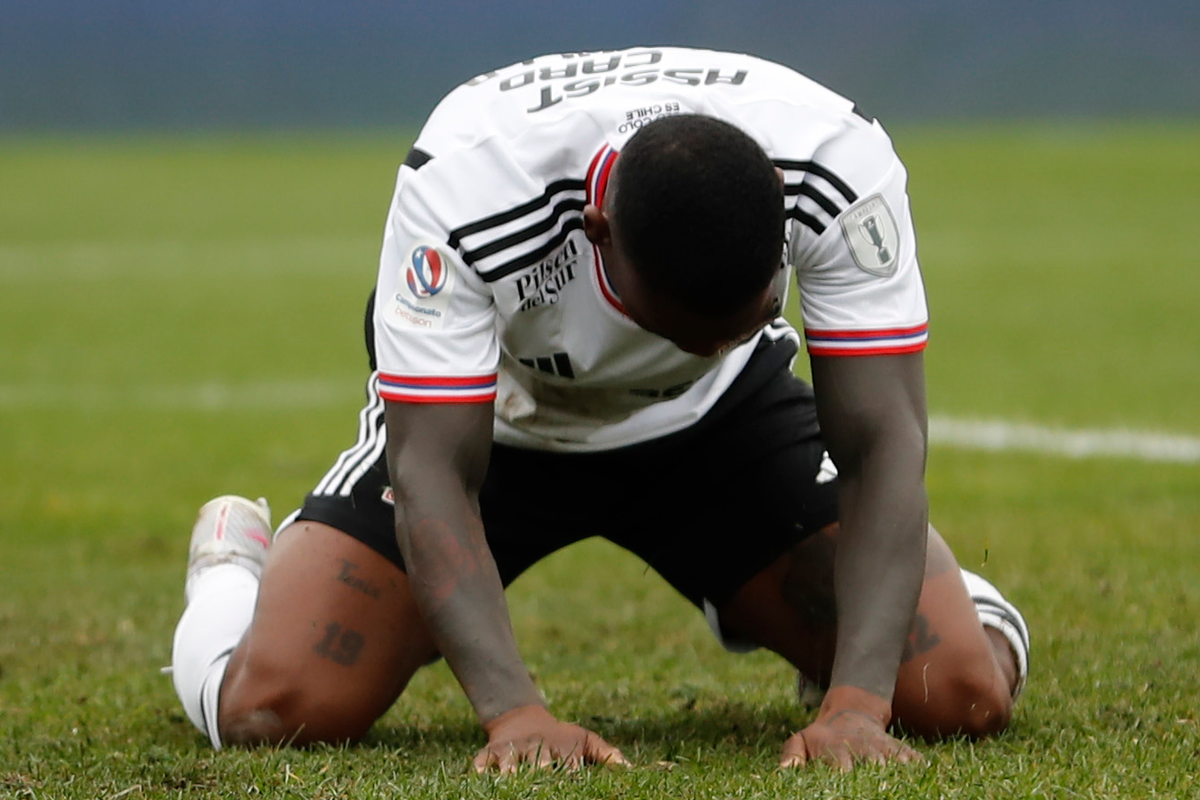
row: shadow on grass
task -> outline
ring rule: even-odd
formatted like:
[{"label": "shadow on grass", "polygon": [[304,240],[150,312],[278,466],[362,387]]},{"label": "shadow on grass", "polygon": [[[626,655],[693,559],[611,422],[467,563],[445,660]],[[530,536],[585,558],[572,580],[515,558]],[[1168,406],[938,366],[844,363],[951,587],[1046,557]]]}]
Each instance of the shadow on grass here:
[{"label": "shadow on grass", "polygon": [[[782,706],[756,707],[741,703],[720,702],[702,707],[683,707],[619,718],[600,715],[571,720],[597,733],[637,762],[670,762],[706,759],[760,758],[766,753],[775,754],[789,735],[807,724],[813,713]],[[468,757],[485,744],[483,733],[472,718],[438,718],[418,725],[378,723],[357,747],[395,749],[417,759],[461,756]]]}]

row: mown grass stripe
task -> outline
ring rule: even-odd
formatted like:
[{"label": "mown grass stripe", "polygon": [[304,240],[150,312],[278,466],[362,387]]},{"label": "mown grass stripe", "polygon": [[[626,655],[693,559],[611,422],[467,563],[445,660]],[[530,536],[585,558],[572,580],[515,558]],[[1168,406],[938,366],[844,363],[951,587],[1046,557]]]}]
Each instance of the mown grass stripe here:
[{"label": "mown grass stripe", "polygon": [[[137,408],[166,411],[212,411],[267,410],[278,408],[325,408],[343,405],[361,392],[355,381],[315,380],[279,380],[237,384],[212,381],[196,385],[146,386],[128,388],[36,385],[24,386],[0,386],[0,410],[9,411],[54,408],[73,408],[85,404],[91,409]],[[990,420],[932,415],[929,422],[929,438],[932,445],[968,450],[1032,453],[1076,459],[1114,457],[1141,461],[1191,464],[1200,463],[1200,437],[1160,431],[1128,429],[1072,429],[999,419]]]}]

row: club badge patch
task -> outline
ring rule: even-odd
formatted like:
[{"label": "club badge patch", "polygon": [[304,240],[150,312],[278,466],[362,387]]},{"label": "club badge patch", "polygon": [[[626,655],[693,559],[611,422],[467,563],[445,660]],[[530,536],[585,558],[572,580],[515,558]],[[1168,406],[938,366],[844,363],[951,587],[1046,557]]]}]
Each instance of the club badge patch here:
[{"label": "club badge patch", "polygon": [[436,330],[443,328],[454,284],[454,271],[451,259],[434,245],[421,243],[414,246],[402,262],[392,308],[393,315],[414,327]]},{"label": "club badge patch", "polygon": [[899,229],[891,210],[882,196],[876,193],[844,212],[840,219],[843,235],[858,266],[867,273],[887,278],[896,272],[900,248]]}]

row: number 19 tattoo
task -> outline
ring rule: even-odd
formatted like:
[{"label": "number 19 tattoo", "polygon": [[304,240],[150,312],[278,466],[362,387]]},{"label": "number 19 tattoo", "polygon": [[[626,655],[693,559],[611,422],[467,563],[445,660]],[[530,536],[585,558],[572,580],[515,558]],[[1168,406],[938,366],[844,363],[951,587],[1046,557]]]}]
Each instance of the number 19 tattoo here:
[{"label": "number 19 tattoo", "polygon": [[365,638],[360,632],[349,629],[343,630],[339,623],[331,622],[326,626],[324,637],[314,646],[313,651],[319,655],[344,666],[350,666],[356,663],[361,653],[365,643]]}]

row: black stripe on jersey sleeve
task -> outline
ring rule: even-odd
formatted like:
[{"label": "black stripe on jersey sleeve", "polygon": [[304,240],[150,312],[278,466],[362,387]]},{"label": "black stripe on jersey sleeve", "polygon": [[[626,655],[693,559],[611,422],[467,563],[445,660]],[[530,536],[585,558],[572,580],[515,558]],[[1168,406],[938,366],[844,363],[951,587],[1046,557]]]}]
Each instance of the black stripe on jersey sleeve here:
[{"label": "black stripe on jersey sleeve", "polygon": [[[820,236],[829,225],[813,213],[800,208],[799,197],[806,197],[812,201],[831,218],[836,218],[844,209],[835,198],[831,197],[808,181],[807,176],[798,183],[786,183],[784,187],[785,198],[798,198],[787,211],[787,216],[804,225]],[[857,195],[849,185],[828,169],[811,161],[774,160],[773,164],[782,170],[796,172],[804,172],[822,179],[836,190],[848,205],[858,200]]]},{"label": "black stripe on jersey sleeve", "polygon": [[837,190],[848,203],[854,203],[858,198],[857,194],[841,179],[835,174],[821,165],[811,161],[801,161],[773,160],[774,165],[783,170],[801,171],[810,173],[825,180]]},{"label": "black stripe on jersey sleeve", "polygon": [[787,211],[787,217],[795,220],[813,230],[817,235],[821,235],[825,231],[827,226],[815,217],[809,214],[798,207],[793,207]]},{"label": "black stripe on jersey sleeve", "polygon": [[785,196],[801,195],[809,198],[815,202],[830,216],[835,217],[843,210],[836,203],[810,184],[806,183],[798,184],[785,184],[784,189]]},{"label": "black stripe on jersey sleeve", "polygon": [[403,166],[407,166],[417,171],[434,157],[427,152],[414,147],[409,152],[403,162]]},{"label": "black stripe on jersey sleeve", "polygon": [[561,231],[540,247],[518,258],[511,260],[485,272],[477,271],[481,278],[486,282],[494,282],[543,259],[551,252],[562,245],[571,232],[583,229],[583,223],[582,216],[574,216],[565,220]]},{"label": "black stripe on jersey sleeve", "polygon": [[484,258],[533,238],[551,229],[557,224],[560,217],[568,212],[580,212],[587,202],[581,198],[566,198],[555,205],[550,215],[536,224],[513,233],[474,250],[462,252],[464,260],[470,263]]},{"label": "black stripe on jersey sleeve", "polygon": [[586,181],[578,179],[563,179],[549,184],[542,195],[514,208],[490,216],[451,231],[448,241],[449,245],[455,249],[459,248],[463,238],[504,224],[548,205],[554,195],[567,191],[585,191]]}]

